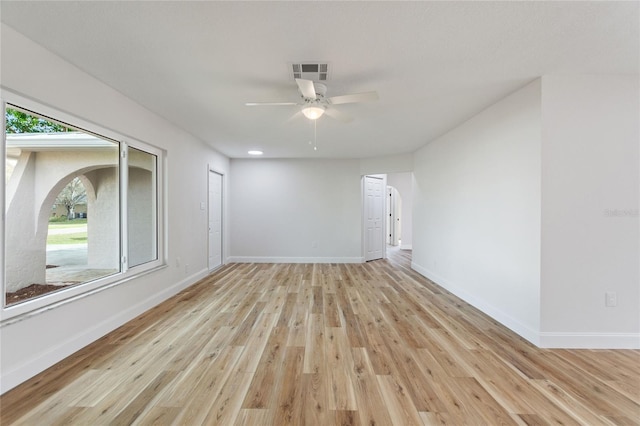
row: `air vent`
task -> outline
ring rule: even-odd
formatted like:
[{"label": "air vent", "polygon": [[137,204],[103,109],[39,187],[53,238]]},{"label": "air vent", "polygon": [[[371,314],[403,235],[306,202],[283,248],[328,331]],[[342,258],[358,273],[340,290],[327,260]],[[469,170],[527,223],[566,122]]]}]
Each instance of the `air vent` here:
[{"label": "air vent", "polygon": [[328,62],[314,61],[312,62],[300,62],[290,63],[290,74],[293,79],[303,79],[315,81],[327,81],[329,78]]}]

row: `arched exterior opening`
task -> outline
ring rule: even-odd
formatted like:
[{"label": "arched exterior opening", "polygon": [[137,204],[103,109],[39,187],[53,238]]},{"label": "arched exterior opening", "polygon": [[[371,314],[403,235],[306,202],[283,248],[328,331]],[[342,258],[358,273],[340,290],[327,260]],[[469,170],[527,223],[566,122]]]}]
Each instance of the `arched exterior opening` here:
[{"label": "arched exterior opening", "polygon": [[68,133],[49,135],[15,135],[12,147],[21,151],[7,187],[6,240],[6,292],[11,293],[34,284],[42,285],[48,282],[46,270],[47,258],[47,238],[52,207],[58,195],[68,183],[78,176],[87,191],[86,204],[88,220],[87,227],[87,265],[75,265],[79,269],[100,271],[93,274],[79,274],[73,279],[66,280],[75,283],[83,282],[120,271],[119,164],[119,144],[82,134]]}]

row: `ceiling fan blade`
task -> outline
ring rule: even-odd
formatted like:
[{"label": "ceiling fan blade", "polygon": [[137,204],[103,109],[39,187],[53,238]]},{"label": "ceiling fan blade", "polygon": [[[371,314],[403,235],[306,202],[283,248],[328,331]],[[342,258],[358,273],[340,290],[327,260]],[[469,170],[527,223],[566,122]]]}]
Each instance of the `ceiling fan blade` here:
[{"label": "ceiling fan blade", "polygon": [[317,99],[315,87],[313,81],[309,80],[301,79],[295,79],[300,91],[304,98]]},{"label": "ceiling fan blade", "polygon": [[335,105],[340,104],[351,103],[364,102],[378,100],[379,97],[376,91],[370,91],[372,92],[367,92],[355,94],[336,96],[329,98],[330,103]]},{"label": "ceiling fan blade", "polygon": [[327,107],[324,114],[344,123],[347,123],[353,121],[353,117],[347,114],[333,108],[329,107],[328,109]]},{"label": "ceiling fan blade", "polygon": [[284,122],[284,124],[289,124],[292,122],[296,121],[300,118],[304,116],[303,115],[301,111],[298,111],[295,113]]},{"label": "ceiling fan blade", "polygon": [[247,106],[286,106],[297,105],[297,103],[291,102],[248,102],[244,104]]}]

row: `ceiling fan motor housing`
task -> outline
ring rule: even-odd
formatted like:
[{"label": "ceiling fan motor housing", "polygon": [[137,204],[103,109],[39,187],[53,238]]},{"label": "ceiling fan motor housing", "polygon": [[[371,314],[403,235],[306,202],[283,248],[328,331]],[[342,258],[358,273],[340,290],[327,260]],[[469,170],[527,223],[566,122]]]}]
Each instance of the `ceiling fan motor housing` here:
[{"label": "ceiling fan motor housing", "polygon": [[324,83],[314,82],[314,85],[317,96],[323,98],[326,96],[327,88],[327,87]]},{"label": "ceiling fan motor housing", "polygon": [[325,84],[316,82],[314,80],[313,85],[316,96],[316,99],[306,97],[299,91],[300,95],[303,99],[305,104],[322,104],[326,103],[326,99],[327,87]]}]

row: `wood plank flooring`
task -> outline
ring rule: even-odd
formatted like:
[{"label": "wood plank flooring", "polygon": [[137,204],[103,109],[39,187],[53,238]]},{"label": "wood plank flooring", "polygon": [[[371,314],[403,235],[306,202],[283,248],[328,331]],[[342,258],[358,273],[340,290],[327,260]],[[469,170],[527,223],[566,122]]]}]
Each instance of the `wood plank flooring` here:
[{"label": "wood plank flooring", "polygon": [[0,397],[0,423],[27,425],[130,425],[423,425],[440,424],[463,425],[640,425],[640,350],[545,350],[536,348],[474,308],[409,269],[410,252],[393,251],[389,259],[360,264],[230,264],[195,285]]}]

